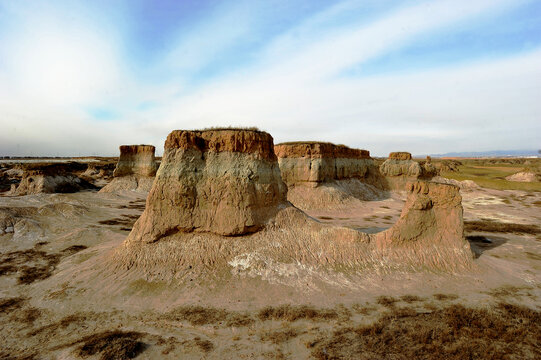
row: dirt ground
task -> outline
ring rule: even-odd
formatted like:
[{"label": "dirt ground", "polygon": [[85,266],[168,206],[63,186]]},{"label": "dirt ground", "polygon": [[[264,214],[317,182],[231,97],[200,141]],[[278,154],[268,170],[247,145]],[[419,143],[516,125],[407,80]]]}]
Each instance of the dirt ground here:
[{"label": "dirt ground", "polygon": [[[12,232],[0,236],[0,359],[158,359],[222,359],[229,358],[252,359],[462,359],[466,358],[515,359],[541,358],[541,229],[541,192],[481,189],[462,192],[466,231],[475,259],[473,268],[461,273],[419,272],[342,274],[340,282],[330,276],[328,282],[308,287],[271,282],[256,276],[239,278],[237,288],[225,288],[195,274],[188,285],[175,279],[158,281],[143,274],[99,272],[107,266],[105,254],[120,246],[144,208],[144,195],[131,192],[105,194],[89,191],[72,194],[46,194],[0,198],[0,209],[20,220]],[[386,199],[365,202],[354,208],[309,212],[318,221],[375,233],[388,228],[399,218],[405,196],[393,193]]]}]

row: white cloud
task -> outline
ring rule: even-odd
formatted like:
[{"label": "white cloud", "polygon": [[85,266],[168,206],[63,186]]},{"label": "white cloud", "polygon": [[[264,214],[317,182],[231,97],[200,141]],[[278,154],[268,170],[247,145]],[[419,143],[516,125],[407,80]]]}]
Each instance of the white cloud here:
[{"label": "white cloud", "polygon": [[[444,26],[450,26],[473,20],[481,14],[500,12],[518,3],[510,0],[445,0],[400,7],[370,22],[357,20],[348,13],[364,9],[353,1],[343,2],[320,13],[270,41],[251,64],[210,79],[196,88],[188,88],[181,82],[185,77],[211,64],[250,34],[264,13],[242,5],[229,9],[224,16],[212,16],[177,40],[167,56],[144,74],[170,72],[170,79],[162,82],[146,82],[124,69],[128,61],[120,52],[122,37],[105,26],[106,34],[101,33],[103,24],[87,21],[60,27],[43,20],[48,17],[40,15],[32,32],[21,31],[4,49],[8,49],[12,60],[8,71],[0,71],[0,80],[7,78],[9,83],[0,83],[0,124],[4,130],[0,135],[0,152],[22,153],[39,152],[115,154],[120,143],[152,143],[160,149],[167,134],[173,129],[225,125],[256,125],[270,132],[277,141],[302,140],[324,140],[366,148],[379,155],[401,149],[417,153],[533,147],[537,146],[533,134],[541,132],[539,90],[541,51],[494,60],[391,76],[387,75],[355,78],[340,75],[343,71],[415,41],[416,36],[428,34]],[[121,109],[122,118],[113,122],[94,122],[79,104],[96,103]],[[36,18],[24,13],[22,30]],[[144,101],[153,105],[143,110],[136,106]],[[349,20],[344,23],[337,21],[347,15]]]}]

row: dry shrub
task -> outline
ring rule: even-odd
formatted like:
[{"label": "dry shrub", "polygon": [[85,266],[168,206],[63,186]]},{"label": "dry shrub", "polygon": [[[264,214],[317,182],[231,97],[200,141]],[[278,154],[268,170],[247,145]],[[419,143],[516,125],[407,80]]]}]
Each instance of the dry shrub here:
[{"label": "dry shrub", "polygon": [[376,307],[368,305],[353,304],[352,307],[353,310],[357,313],[364,315],[368,315],[372,312],[376,310]]},{"label": "dry shrub", "polygon": [[18,284],[30,284],[36,281],[42,280],[51,276],[62,257],[69,256],[87,248],[83,245],[74,245],[62,250],[60,254],[49,254],[42,250],[37,249],[45,243],[37,243],[35,248],[10,252],[0,255],[0,276],[18,273]]},{"label": "dry shrub", "polygon": [[437,293],[432,296],[437,300],[441,301],[454,300],[458,299],[458,295],[454,294],[449,294]]},{"label": "dry shrub", "polygon": [[510,304],[501,304],[491,309],[467,308],[461,305],[454,305],[429,313],[419,314],[415,310],[406,308],[394,309],[383,315],[373,324],[339,329],[329,336],[323,336],[312,343],[312,355],[317,359],[470,359],[479,359],[538,358],[540,353],[538,347],[541,331],[541,312],[527,308]]},{"label": "dry shrub", "polygon": [[290,327],[285,327],[287,328],[277,330],[261,332],[260,337],[261,341],[267,341],[271,342],[275,344],[280,344],[288,341],[298,336],[300,334],[297,330]]},{"label": "dry shrub", "polygon": [[64,329],[73,324],[77,324],[83,322],[86,318],[86,316],[79,314],[73,314],[67,316],[63,318],[59,321],[39,328],[32,331],[28,333],[28,336],[34,336],[41,333],[46,332],[46,334],[50,334],[55,332],[59,329]]},{"label": "dry shrub", "polygon": [[26,301],[25,298],[19,297],[15,297],[13,298],[5,298],[0,300],[0,312],[1,314],[8,313],[16,309],[20,309],[23,305],[24,302]]},{"label": "dry shrub", "polygon": [[476,231],[481,232],[489,232],[512,233],[519,233],[535,235],[541,233],[541,229],[536,225],[530,225],[511,223],[506,223],[498,222],[490,220],[479,220],[477,221],[464,221],[464,227],[465,231],[470,232]]},{"label": "dry shrub", "polygon": [[504,285],[500,287],[492,289],[486,293],[496,298],[520,297],[525,296],[532,297],[533,295],[528,291],[533,289],[531,287],[523,286]]},{"label": "dry shrub", "polygon": [[274,307],[272,306],[268,306],[260,310],[257,317],[262,321],[269,320],[279,320],[292,322],[300,319],[317,320],[324,320],[335,319],[339,317],[339,313],[334,309],[317,309],[311,306],[305,305],[291,305],[287,304]]},{"label": "dry shrub", "polygon": [[399,300],[393,297],[389,296],[380,296],[376,299],[376,303],[383,306],[388,307],[393,307]]},{"label": "dry shrub", "polygon": [[185,306],[179,307],[163,315],[164,318],[168,320],[180,321],[184,320],[189,322],[193,325],[224,324],[229,327],[233,326],[236,327],[241,327],[250,325],[254,321],[248,314],[209,307],[205,307],[196,305],[189,305]]},{"label": "dry shrub", "polygon": [[424,299],[418,296],[414,295],[404,295],[400,297],[401,300],[408,303],[419,302],[424,300]]},{"label": "dry shrub", "polygon": [[213,350],[214,349],[214,345],[211,341],[207,340],[203,340],[198,337],[197,337],[193,339],[193,340],[196,346],[198,346],[203,352],[207,353]]},{"label": "dry shrub", "polygon": [[138,340],[142,334],[137,332],[125,332],[117,330],[113,331],[107,331],[86,337],[77,342],[83,344],[76,350],[76,354],[81,357],[87,357],[95,355],[100,355],[99,359],[104,360],[121,360],[134,358],[142,352],[145,348],[145,344]]}]

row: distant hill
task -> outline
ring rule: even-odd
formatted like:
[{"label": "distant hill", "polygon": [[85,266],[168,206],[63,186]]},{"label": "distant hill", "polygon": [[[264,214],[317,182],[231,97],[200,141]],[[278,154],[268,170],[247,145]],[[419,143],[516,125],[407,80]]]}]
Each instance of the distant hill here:
[{"label": "distant hill", "polygon": [[[537,150],[493,150],[495,151],[471,152],[453,152],[442,154],[427,154],[430,156],[435,158],[442,157],[523,157],[540,156]],[[415,155],[415,157],[423,157],[427,155]]]}]

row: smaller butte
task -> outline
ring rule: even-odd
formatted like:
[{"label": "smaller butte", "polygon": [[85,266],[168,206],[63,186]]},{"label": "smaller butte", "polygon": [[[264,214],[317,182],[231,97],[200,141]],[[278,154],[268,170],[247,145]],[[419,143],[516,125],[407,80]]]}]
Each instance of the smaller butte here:
[{"label": "smaller butte", "polygon": [[384,176],[386,184],[390,190],[405,190],[405,187],[408,182],[419,180],[428,180],[437,175],[437,170],[432,164],[429,157],[426,161],[418,162],[413,160],[410,152],[391,152],[388,158],[384,163],[379,166],[380,173]]},{"label": "smaller butte", "polygon": [[122,145],[120,148],[120,156],[113,174],[114,178],[110,183],[100,190],[100,192],[113,192],[127,190],[142,192],[148,192],[152,186],[158,166],[155,157],[155,147],[151,145]]},{"label": "smaller butte", "polygon": [[94,185],[74,174],[73,171],[80,171],[86,167],[86,165],[74,162],[70,163],[42,164],[25,164],[21,180],[18,186],[13,185],[9,194],[17,196],[44,193],[72,193],[87,189],[95,189]]},{"label": "smaller butte", "polygon": [[370,185],[377,170],[368,150],[350,148],[346,146],[323,142],[294,142],[275,145],[275,152],[278,158],[281,174],[288,187],[288,200],[301,209],[306,210],[349,206],[351,201],[366,200],[373,200],[378,197],[378,189]]}]

